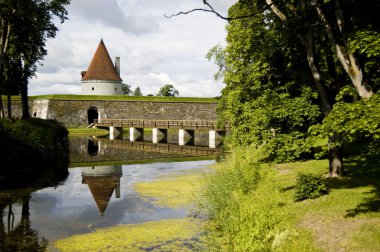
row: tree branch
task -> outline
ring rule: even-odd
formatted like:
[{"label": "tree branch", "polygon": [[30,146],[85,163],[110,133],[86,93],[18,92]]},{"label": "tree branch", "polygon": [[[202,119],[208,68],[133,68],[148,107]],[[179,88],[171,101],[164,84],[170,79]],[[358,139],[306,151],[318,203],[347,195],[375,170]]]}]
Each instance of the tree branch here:
[{"label": "tree branch", "polygon": [[186,15],[193,12],[197,11],[201,11],[205,12],[214,13],[217,17],[227,21],[229,21],[247,18],[252,17],[259,14],[263,12],[266,8],[264,8],[259,12],[249,14],[235,17],[228,17],[224,16],[218,12],[209,4],[207,0],[203,0],[204,6],[205,4],[208,8],[209,9],[203,8],[196,8],[185,12],[181,11],[175,14],[169,15],[164,14],[164,15],[166,18],[170,18],[181,15]]}]

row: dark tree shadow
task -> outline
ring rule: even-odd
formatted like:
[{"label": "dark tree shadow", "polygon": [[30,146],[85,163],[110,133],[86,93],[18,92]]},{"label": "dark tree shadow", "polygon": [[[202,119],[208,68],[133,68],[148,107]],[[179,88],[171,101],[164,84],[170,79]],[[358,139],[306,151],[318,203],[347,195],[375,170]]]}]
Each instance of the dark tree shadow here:
[{"label": "dark tree shadow", "polygon": [[369,197],[365,197],[364,201],[356,206],[355,208],[346,210],[345,218],[354,217],[358,215],[363,213],[376,212],[380,212],[380,158],[377,156],[367,156],[361,155],[359,156],[352,156],[344,160],[344,166],[345,172],[344,177],[339,179],[335,178],[328,179],[328,188],[335,189],[346,189],[362,187],[372,187],[372,191],[364,193]]}]

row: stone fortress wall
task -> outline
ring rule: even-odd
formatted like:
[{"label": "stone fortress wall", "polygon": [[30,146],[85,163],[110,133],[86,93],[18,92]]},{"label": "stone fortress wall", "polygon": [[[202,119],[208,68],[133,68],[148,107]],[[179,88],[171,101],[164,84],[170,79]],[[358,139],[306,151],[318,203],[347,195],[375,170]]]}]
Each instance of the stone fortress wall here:
[{"label": "stone fortress wall", "polygon": [[[105,118],[112,119],[134,119],[157,120],[187,120],[212,121],[217,120],[216,110],[217,102],[172,102],[150,101],[125,101],[103,100],[75,100],[53,99],[45,99],[41,100],[30,100],[30,116],[46,119],[54,119],[68,127],[87,126],[94,115],[99,119]],[[12,104],[12,113],[13,117],[21,117],[21,102],[15,101]],[[3,106],[6,110],[6,101]]]}]

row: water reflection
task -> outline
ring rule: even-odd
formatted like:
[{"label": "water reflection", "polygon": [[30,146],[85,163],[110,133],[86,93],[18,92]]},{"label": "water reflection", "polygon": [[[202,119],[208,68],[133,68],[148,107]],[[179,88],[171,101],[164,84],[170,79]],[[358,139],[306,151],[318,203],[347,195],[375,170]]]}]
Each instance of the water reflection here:
[{"label": "water reflection", "polygon": [[[187,171],[203,169],[207,165],[214,163],[213,159],[204,161],[168,162],[141,164],[79,167],[69,169],[70,173],[64,184],[40,189],[30,189],[6,191],[0,191],[0,212],[2,216],[0,220],[0,251],[8,251],[5,246],[16,246],[20,235],[30,236],[29,245],[23,244],[31,248],[23,251],[42,251],[48,240],[51,245],[55,240],[72,235],[90,232],[98,228],[107,227],[122,224],[138,223],[169,218],[179,218],[186,215],[186,209],[174,209],[155,206],[134,191],[134,184],[140,182],[148,182],[154,180],[163,175],[169,175]],[[39,245],[41,250],[36,249]]]},{"label": "water reflection", "polygon": [[[216,155],[220,152],[220,148],[211,148],[201,145],[192,145],[182,146],[172,143],[159,143],[155,144],[150,142],[131,142],[127,140],[119,139],[111,140],[107,138],[97,137],[76,137],[70,137],[70,159],[71,163],[97,162],[104,161],[136,160],[143,160],[169,158],[204,156],[209,156]],[[202,140],[207,144],[208,138],[206,134]],[[202,135],[195,139],[201,144]],[[218,141],[218,145],[222,144]],[[169,133],[169,138],[172,137]]]},{"label": "water reflection", "polygon": [[[31,224],[30,217],[30,209],[29,204],[31,195],[24,195],[22,198],[20,220],[15,227],[15,215],[13,203],[11,203],[9,198],[0,198],[0,213],[2,217],[0,221],[0,251],[45,251],[47,247],[48,243],[47,239],[43,237],[40,238],[37,230],[33,229]],[[5,225],[4,217],[6,217],[6,225]]]},{"label": "water reflection", "polygon": [[114,166],[98,166],[86,167],[82,168],[82,184],[87,184],[95,201],[101,215],[103,216],[105,211],[112,196],[115,190],[115,198],[120,198],[120,179],[122,175],[122,165],[116,165]]},{"label": "water reflection", "polygon": [[[69,174],[67,178],[62,176],[48,180],[51,176],[44,177],[42,182],[37,186],[21,189],[0,191],[0,251],[45,251],[55,240],[72,235],[91,232],[97,228],[108,227],[121,224],[139,223],[170,218],[178,218],[186,215],[186,211],[182,209],[174,209],[156,206],[139,195],[134,190],[135,183],[152,181],[163,175],[169,175],[185,171],[200,169],[216,161],[211,160],[178,162],[168,162],[122,165],[116,165],[111,161],[129,160],[137,160],[158,159],[174,157],[189,157],[207,155],[217,150],[201,146],[175,146],[171,144],[153,144],[149,142],[137,142],[133,143],[123,140],[112,140],[101,138],[77,137],[70,137],[70,161],[80,165],[85,162],[91,165],[84,167],[76,167],[69,169]],[[97,165],[101,161],[110,161],[111,165]],[[66,178],[63,184],[58,183]]]}]

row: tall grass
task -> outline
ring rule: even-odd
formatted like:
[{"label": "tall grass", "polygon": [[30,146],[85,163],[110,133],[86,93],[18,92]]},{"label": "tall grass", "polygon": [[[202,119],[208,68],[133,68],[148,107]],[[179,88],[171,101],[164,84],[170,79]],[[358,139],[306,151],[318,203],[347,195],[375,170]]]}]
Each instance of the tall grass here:
[{"label": "tall grass", "polygon": [[279,215],[273,211],[271,204],[273,200],[268,200],[262,195],[255,194],[259,185],[268,175],[262,169],[258,161],[261,157],[260,149],[248,148],[237,148],[227,159],[225,163],[214,173],[207,177],[199,201],[199,207],[209,220],[207,227],[207,233],[208,249],[212,251],[266,251],[270,250],[276,233],[276,224],[279,220]]},{"label": "tall grass", "polygon": [[365,157],[359,155],[351,156],[345,160],[346,173],[345,177],[340,179],[327,179],[327,186],[330,193],[315,199],[309,199],[299,202],[294,201],[297,190],[297,178],[299,173],[311,173],[319,177],[328,174],[328,160],[312,160],[304,162],[296,162],[284,164],[265,164],[257,162],[264,156],[261,150],[240,147],[234,150],[215,171],[207,176],[202,190],[199,194],[198,204],[199,210],[207,218],[206,232],[207,250],[214,251],[312,251],[377,251],[380,246],[380,199],[380,184],[379,180],[380,170],[380,162],[377,156],[373,158]]}]

